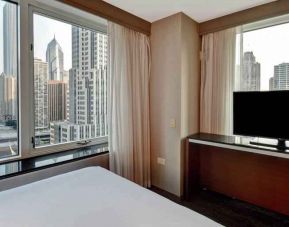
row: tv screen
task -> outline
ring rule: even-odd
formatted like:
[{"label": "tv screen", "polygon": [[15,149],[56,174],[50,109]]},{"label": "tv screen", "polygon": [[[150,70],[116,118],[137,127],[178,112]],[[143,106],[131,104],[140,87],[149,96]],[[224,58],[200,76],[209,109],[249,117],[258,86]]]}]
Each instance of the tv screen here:
[{"label": "tv screen", "polygon": [[234,92],[233,97],[233,133],[237,135],[281,139],[289,140],[289,91],[264,91],[260,92]]}]

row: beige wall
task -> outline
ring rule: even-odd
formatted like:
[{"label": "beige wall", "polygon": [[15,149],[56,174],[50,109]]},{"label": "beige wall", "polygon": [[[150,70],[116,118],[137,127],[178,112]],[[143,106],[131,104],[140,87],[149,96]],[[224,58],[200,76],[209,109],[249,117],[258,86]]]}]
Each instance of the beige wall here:
[{"label": "beige wall", "polygon": [[[153,23],[151,31],[152,69],[150,87],[151,141],[152,184],[176,195],[180,196],[182,192],[182,187],[181,140],[188,135],[199,131],[199,51],[200,45],[197,26],[197,23],[182,13],[177,14]],[[157,164],[157,157],[165,158],[165,165]],[[176,123],[176,128],[170,127],[171,119],[175,119]]]}]

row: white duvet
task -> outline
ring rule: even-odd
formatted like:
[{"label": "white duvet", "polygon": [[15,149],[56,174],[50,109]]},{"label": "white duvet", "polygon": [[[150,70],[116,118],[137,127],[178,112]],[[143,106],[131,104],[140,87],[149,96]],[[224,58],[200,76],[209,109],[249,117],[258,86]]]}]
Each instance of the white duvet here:
[{"label": "white duvet", "polygon": [[0,193],[0,226],[7,227],[89,227],[97,226],[102,227],[182,227],[205,226],[218,226],[220,225],[207,218],[195,212],[170,201],[125,179],[118,176],[100,167],[90,167],[80,170],[71,172],[6,191]]}]

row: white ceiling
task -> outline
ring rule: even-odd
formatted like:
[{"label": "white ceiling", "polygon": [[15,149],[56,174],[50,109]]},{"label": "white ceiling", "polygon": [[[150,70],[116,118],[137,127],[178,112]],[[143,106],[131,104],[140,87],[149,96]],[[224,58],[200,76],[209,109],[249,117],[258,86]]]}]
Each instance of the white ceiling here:
[{"label": "white ceiling", "polygon": [[183,12],[189,16],[193,19],[198,22],[202,22],[222,16],[235,12],[253,7],[259,5],[275,1],[277,0],[103,0],[109,3],[146,20],[152,22],[179,12]]}]

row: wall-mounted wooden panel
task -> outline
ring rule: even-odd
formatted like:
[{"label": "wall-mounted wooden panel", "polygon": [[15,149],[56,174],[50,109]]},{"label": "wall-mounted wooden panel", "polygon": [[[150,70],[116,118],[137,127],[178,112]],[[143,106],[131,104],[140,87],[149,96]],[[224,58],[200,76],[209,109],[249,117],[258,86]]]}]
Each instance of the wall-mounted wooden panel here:
[{"label": "wall-mounted wooden panel", "polygon": [[136,16],[118,8],[110,4],[100,0],[57,0],[59,1],[87,12],[91,13],[104,18],[111,21],[127,27],[136,31],[143,33],[147,35],[150,35],[151,23]]},{"label": "wall-mounted wooden panel", "polygon": [[279,0],[274,2],[262,5],[245,10],[221,17],[208,21],[199,24],[199,34],[202,35],[209,33],[218,31],[232,27],[249,23],[264,19],[268,19],[269,18],[286,14],[289,14],[289,0]]}]

